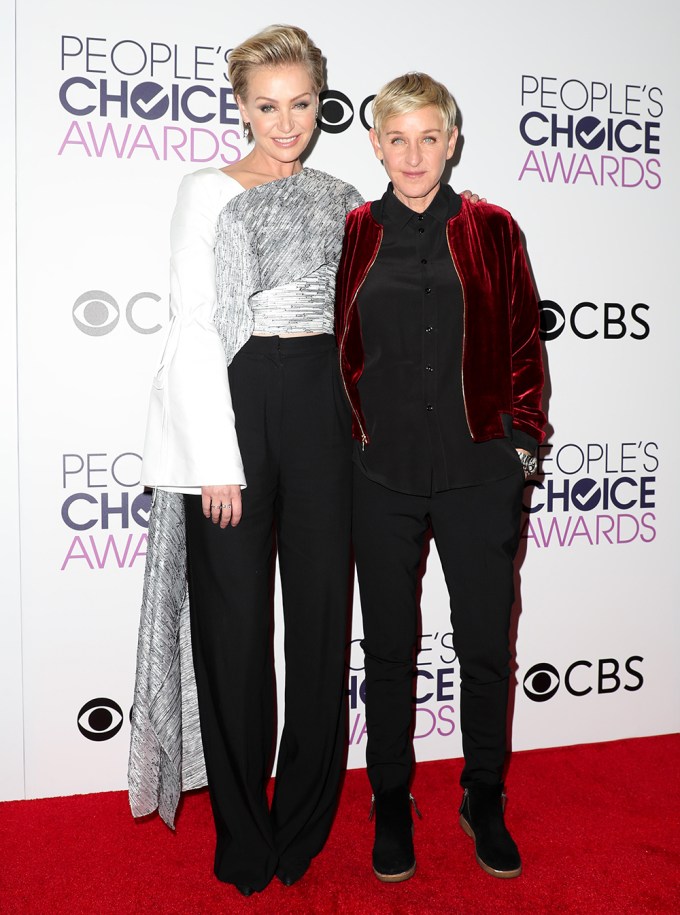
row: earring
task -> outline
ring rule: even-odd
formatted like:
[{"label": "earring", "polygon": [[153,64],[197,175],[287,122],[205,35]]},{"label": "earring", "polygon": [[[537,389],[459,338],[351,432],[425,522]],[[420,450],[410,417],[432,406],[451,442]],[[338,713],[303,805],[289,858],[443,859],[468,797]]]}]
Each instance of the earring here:
[{"label": "earring", "polygon": [[247,139],[251,138],[250,137],[251,130],[250,129],[250,122],[245,122],[244,120],[243,125],[243,137]]}]

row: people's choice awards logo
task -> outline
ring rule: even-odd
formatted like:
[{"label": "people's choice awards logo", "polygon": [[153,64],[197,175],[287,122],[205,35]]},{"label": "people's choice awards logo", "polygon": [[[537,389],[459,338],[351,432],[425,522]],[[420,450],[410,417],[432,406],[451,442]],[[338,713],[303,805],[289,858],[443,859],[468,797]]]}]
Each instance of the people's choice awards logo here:
[{"label": "people's choice awards logo", "polygon": [[59,48],[58,101],[68,119],[58,143],[57,155],[126,160],[137,158],[144,160],[231,164],[240,159],[242,142],[238,109],[227,75],[227,64],[230,47],[226,44],[189,45],[184,43],[81,35],[62,35]]},{"label": "people's choice awards logo", "polygon": [[151,495],[140,490],[141,456],[134,452],[125,452],[111,456],[104,452],[91,452],[86,454],[66,453],[62,455],[61,477],[64,494],[61,511],[62,520],[68,532],[68,542],[60,571],[83,568],[94,571],[109,568],[128,569],[145,560]]},{"label": "people's choice awards logo", "polygon": [[520,100],[519,133],[526,150],[517,180],[570,185],[583,184],[595,187],[659,189],[662,181],[661,166],[663,91],[658,85],[595,81],[579,77],[536,74],[522,74],[519,89]]},{"label": "people's choice awards logo", "polygon": [[522,537],[537,548],[623,545],[635,542],[643,544],[650,543],[656,538],[657,476],[660,460],[658,443],[646,440],[624,442],[567,442],[539,446],[538,453],[539,464],[537,476],[525,484],[526,499],[523,507],[526,515],[522,525]]},{"label": "people's choice awards logo", "polygon": [[543,703],[553,698],[562,685],[568,694],[574,697],[582,697],[592,694],[601,695],[614,693],[622,689],[629,692],[635,692],[642,688],[645,679],[639,669],[644,660],[643,656],[633,655],[623,661],[613,658],[603,658],[592,661],[587,659],[580,659],[568,665],[561,676],[555,665],[545,662],[537,663],[528,669],[523,679],[523,687],[525,695],[534,702]]}]

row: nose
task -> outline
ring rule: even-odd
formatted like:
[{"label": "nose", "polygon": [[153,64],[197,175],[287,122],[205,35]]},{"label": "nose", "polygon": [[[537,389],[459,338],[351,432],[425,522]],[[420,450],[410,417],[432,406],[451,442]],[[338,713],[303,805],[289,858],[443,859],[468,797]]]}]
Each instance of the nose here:
[{"label": "nose", "polygon": [[409,143],[407,149],[407,163],[411,166],[417,166],[420,162],[422,158],[422,155],[420,147],[418,143]]},{"label": "nose", "polygon": [[292,131],[293,127],[293,116],[291,111],[281,108],[279,115],[279,129],[284,133],[288,133]]}]

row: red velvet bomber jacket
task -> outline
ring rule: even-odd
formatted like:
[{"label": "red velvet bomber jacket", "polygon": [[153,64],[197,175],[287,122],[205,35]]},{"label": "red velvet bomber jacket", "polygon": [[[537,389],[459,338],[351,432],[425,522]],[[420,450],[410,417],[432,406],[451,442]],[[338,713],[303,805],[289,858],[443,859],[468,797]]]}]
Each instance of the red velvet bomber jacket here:
[{"label": "red velvet bomber jacket", "polygon": [[[520,238],[518,226],[506,210],[486,203],[471,204],[463,198],[461,211],[447,223],[448,243],[454,265],[462,285],[464,309],[462,374],[464,403],[470,433],[474,441],[480,442],[505,436],[501,414],[509,414],[514,428],[528,434],[539,443],[543,440],[545,417],[540,405],[544,378],[539,335],[539,316],[536,296]],[[353,415],[353,437],[367,445],[369,441],[357,387],[364,368],[364,357],[360,322],[356,301],[358,293],[379,252],[384,229],[371,214],[369,202],[348,214],[337,280],[335,318],[341,373]]]}]

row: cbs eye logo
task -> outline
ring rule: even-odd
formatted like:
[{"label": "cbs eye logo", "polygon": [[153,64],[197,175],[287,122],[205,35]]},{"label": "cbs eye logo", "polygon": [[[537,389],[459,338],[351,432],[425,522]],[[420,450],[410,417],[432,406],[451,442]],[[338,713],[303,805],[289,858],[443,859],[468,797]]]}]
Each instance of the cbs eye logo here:
[{"label": "cbs eye logo", "polygon": [[596,691],[598,695],[613,693],[621,689],[630,692],[638,691],[644,685],[644,677],[637,668],[644,660],[642,656],[631,656],[622,663],[614,658],[602,658],[592,662],[586,659],[580,659],[568,665],[563,678],[554,666],[545,662],[539,663],[531,667],[524,676],[523,686],[526,696],[534,702],[544,702],[552,698],[557,692],[563,681],[566,691],[572,696],[581,697]]},{"label": "cbs eye logo", "polygon": [[580,339],[587,340],[598,337],[615,340],[627,337],[637,340],[647,339],[650,332],[650,325],[642,314],[650,311],[650,306],[644,303],[637,303],[628,310],[620,303],[606,302],[601,305],[587,301],[579,302],[568,315],[560,304],[552,300],[540,300],[539,305],[540,326],[539,335],[544,342],[554,340],[567,329]]},{"label": "cbs eye logo", "polygon": [[354,108],[351,101],[344,93],[333,90],[327,90],[320,93],[319,100],[320,101],[318,122],[321,129],[328,133],[340,133],[349,128],[354,118]]},{"label": "cbs eye logo", "polygon": [[548,341],[557,338],[563,331],[565,324],[565,314],[563,309],[556,302],[549,300],[542,300],[539,304],[540,328],[539,334],[542,339]]},{"label": "cbs eye logo", "polygon": [[[104,291],[95,289],[86,291],[75,300],[72,309],[72,318],[77,328],[86,335],[96,337],[107,335],[113,331],[119,323],[121,312],[120,306],[114,297]],[[138,303],[146,301],[161,302],[161,296],[151,292],[139,292],[131,297],[125,307],[125,320],[132,330],[140,334],[155,334],[163,328],[160,323],[142,324],[140,319],[136,314]]]},{"label": "cbs eye logo", "polygon": [[[347,95],[337,90],[328,89],[321,92],[319,96],[319,113],[317,122],[321,130],[327,133],[338,134],[347,130],[351,125],[354,119],[355,111],[353,103]],[[366,114],[368,107],[376,95],[371,95],[363,100],[359,109],[359,117],[363,126],[368,130],[373,126],[368,120]]]},{"label": "cbs eye logo", "polygon": [[124,717],[121,707],[113,700],[106,698],[96,698],[87,702],[80,710],[77,717],[77,725],[81,734],[89,740],[96,741],[104,741],[115,737],[121,729]]},{"label": "cbs eye logo", "polygon": [[543,702],[548,700],[554,696],[558,689],[560,684],[560,677],[556,668],[548,663],[541,663],[535,665],[528,670],[524,678],[523,685],[525,693],[529,698],[537,702]]}]

